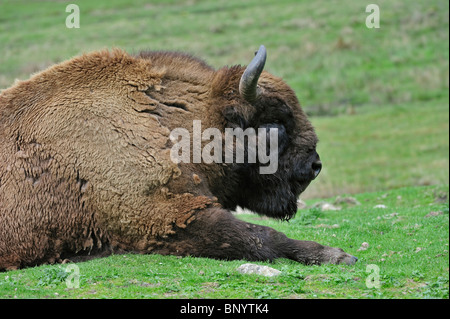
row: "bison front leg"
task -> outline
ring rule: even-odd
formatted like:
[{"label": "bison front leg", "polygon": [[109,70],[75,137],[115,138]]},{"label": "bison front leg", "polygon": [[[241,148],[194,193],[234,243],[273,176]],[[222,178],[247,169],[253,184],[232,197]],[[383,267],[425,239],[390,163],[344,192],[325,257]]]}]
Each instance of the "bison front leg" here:
[{"label": "bison front leg", "polygon": [[269,227],[251,224],[237,219],[228,211],[218,208],[211,208],[198,213],[196,220],[172,237],[168,238],[168,242],[159,249],[159,253],[205,257],[220,259],[243,259],[253,261],[271,261],[277,258],[289,258],[305,264],[342,263],[351,265],[355,263],[357,258],[346,253],[341,249],[324,246],[312,241],[303,241],[291,239]]}]

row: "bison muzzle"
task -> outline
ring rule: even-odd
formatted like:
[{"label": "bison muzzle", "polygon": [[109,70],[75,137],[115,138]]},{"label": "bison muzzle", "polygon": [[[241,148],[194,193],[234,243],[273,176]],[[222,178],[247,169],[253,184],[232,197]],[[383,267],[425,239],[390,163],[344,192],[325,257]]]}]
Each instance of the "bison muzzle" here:
[{"label": "bison muzzle", "polygon": [[[322,166],[316,150],[317,136],[301,107],[292,89],[279,78],[263,71],[267,51],[262,45],[248,67],[236,66],[214,69],[201,60],[185,54],[170,52],[143,52],[132,56],[120,50],[94,52],[71,59],[32,76],[29,80],[20,81],[0,94],[0,271],[68,260],[76,261],[126,252],[199,256],[221,259],[272,260],[279,258],[289,258],[305,264],[338,263],[353,264],[357,259],[338,248],[327,247],[311,241],[292,240],[271,228],[248,223],[235,218],[231,212],[239,205],[269,217],[287,220],[296,214],[298,197],[318,174]],[[173,130],[181,127],[191,133],[194,121],[201,121],[202,129],[213,128],[224,134],[227,128],[275,130],[276,134],[277,165],[275,173],[261,174],[261,161],[221,161],[227,150],[224,146],[214,162],[171,161],[171,150],[176,142],[170,138]],[[236,141],[232,152],[250,153],[248,145],[238,146]],[[202,138],[199,143],[203,146],[209,141]]]}]

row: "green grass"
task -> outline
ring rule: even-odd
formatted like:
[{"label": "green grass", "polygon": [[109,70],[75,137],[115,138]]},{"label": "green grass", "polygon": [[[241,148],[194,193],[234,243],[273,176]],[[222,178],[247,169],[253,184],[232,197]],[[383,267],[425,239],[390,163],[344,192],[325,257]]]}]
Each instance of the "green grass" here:
[{"label": "green grass", "polygon": [[[74,272],[65,272],[66,265],[49,265],[0,273],[0,298],[204,298],[425,298],[449,298],[449,216],[448,187],[405,187],[393,191],[358,194],[355,198],[362,204],[357,206],[345,205],[338,211],[321,211],[316,208],[300,210],[291,222],[279,222],[253,215],[238,215],[244,220],[273,227],[296,239],[314,240],[328,245],[340,247],[359,258],[355,266],[329,265],[305,266],[286,259],[280,259],[273,263],[258,262],[282,271],[281,276],[270,278],[254,275],[244,275],[237,272],[236,268],[247,261],[223,261],[201,258],[149,255],[118,255],[76,264],[79,268],[79,288],[67,288],[66,279]],[[374,274],[367,265],[376,265],[379,269],[380,288],[367,288],[366,281]],[[366,250],[358,251],[364,241],[370,245]],[[430,212],[439,212],[437,216],[426,217]],[[382,203],[386,208],[373,208]],[[334,202],[335,198],[329,198],[328,202]]]},{"label": "green grass", "polygon": [[323,163],[323,169],[317,180],[313,182],[301,197],[306,198],[328,197],[344,193],[355,193],[396,188],[411,185],[432,185],[447,184],[449,176],[449,117],[448,106],[438,101],[432,101],[424,105],[420,103],[410,103],[406,105],[396,105],[381,107],[364,108],[357,115],[343,115],[336,117],[322,117],[313,119],[320,141],[317,147]]},{"label": "green grass", "polygon": [[[147,0],[76,1],[80,8],[81,29],[66,29],[65,24],[67,3],[58,1],[3,0],[0,4],[0,90],[51,65],[88,51],[116,47],[132,52],[143,50],[180,50],[199,56],[215,67],[248,63],[261,43],[269,49],[266,70],[283,78],[296,92],[318,133],[320,140],[318,150],[324,164],[323,171],[302,196],[310,201],[353,193],[362,205],[331,212],[321,212],[316,209],[303,210],[289,223],[281,223],[251,215],[239,217],[249,221],[274,227],[293,238],[315,240],[324,244],[341,247],[361,258],[354,267],[327,265],[309,268],[287,260],[280,260],[270,265],[284,272],[280,277],[270,279],[240,275],[235,270],[243,261],[226,262],[199,258],[181,258],[152,255],[122,255],[80,263],[80,288],[67,290],[65,265],[45,266],[0,274],[0,298],[21,298],[448,298],[448,274],[449,94],[449,5],[447,0],[419,1],[377,1],[381,12],[380,29],[368,29],[365,25],[367,3],[355,0],[330,1],[266,0],[227,0],[215,1]],[[381,289],[366,288],[366,266],[372,264],[380,268]],[[443,211],[442,215],[424,218],[431,211]],[[363,242],[370,243],[367,250],[357,251]],[[385,204],[387,209],[374,209],[375,204]],[[444,198],[443,203],[435,202],[438,197]]]}]

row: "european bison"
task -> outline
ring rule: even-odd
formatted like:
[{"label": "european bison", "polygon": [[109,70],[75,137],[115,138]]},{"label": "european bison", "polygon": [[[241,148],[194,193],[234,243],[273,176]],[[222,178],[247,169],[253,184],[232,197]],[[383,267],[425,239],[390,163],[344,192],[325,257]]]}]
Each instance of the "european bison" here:
[{"label": "european bison", "polygon": [[[114,253],[129,252],[200,256],[223,259],[270,260],[277,258],[289,258],[305,264],[338,263],[353,264],[357,259],[340,249],[321,245],[315,242],[294,240],[270,228],[239,221],[230,212],[238,205],[273,218],[289,219],[296,213],[298,196],[320,172],[321,164],[316,149],[317,138],[292,89],[279,78],[263,71],[267,51],[262,45],[248,68],[237,66],[214,69],[201,60],[185,54],[170,52],[143,52],[134,56],[120,50],[94,52],[63,62],[18,83],[0,94],[0,269],[5,270],[61,261],[67,258],[78,261]],[[269,139],[270,145],[277,145],[276,171],[269,174],[261,172],[263,161],[222,161],[226,148],[213,162],[175,161],[173,147],[179,141],[170,133],[180,128],[192,134],[194,121],[201,121],[202,129],[214,128],[223,133],[228,128],[253,129],[264,132],[275,132],[276,141]],[[251,148],[235,141],[232,152],[243,151],[247,157]],[[192,140],[188,146],[205,146],[208,140],[204,138],[200,142]]]}]

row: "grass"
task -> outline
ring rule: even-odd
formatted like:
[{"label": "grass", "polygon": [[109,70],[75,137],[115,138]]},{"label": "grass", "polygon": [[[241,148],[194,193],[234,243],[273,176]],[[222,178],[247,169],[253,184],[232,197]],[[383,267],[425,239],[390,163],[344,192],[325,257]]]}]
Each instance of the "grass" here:
[{"label": "grass", "polygon": [[[366,193],[355,196],[361,205],[342,204],[340,211],[322,211],[315,207],[297,211],[297,216],[289,222],[279,222],[253,215],[238,215],[244,220],[272,227],[293,238],[319,241],[324,244],[340,247],[359,258],[355,266],[329,265],[305,266],[286,259],[281,259],[271,263],[258,262],[282,271],[281,276],[269,278],[255,275],[244,275],[237,272],[236,268],[247,261],[223,261],[201,258],[149,255],[118,255],[76,264],[79,268],[79,287],[68,288],[66,280],[73,283],[73,271],[65,272],[67,265],[49,265],[8,272],[0,274],[0,298],[7,298],[192,298],[391,298],[449,298],[449,216],[448,187],[429,186],[425,187],[408,187],[385,192]],[[376,288],[366,284],[376,274],[369,265],[378,266],[380,287]],[[364,242],[369,244],[366,250],[359,250]],[[334,203],[337,198],[328,198],[327,202]],[[381,204],[387,208],[374,208]],[[311,206],[317,201],[307,201]]]},{"label": "grass", "polygon": [[[322,211],[315,209],[300,211],[290,223],[280,223],[252,215],[238,216],[248,221],[271,226],[294,238],[313,240],[332,246],[339,246],[360,258],[354,267],[328,265],[308,267],[286,260],[279,260],[270,266],[282,270],[282,275],[272,279],[241,275],[235,270],[243,261],[221,261],[199,258],[182,258],[153,255],[120,255],[79,264],[81,287],[68,289],[65,282],[72,273],[64,272],[66,265],[44,266],[0,274],[0,298],[368,298],[448,298],[448,274],[449,94],[449,3],[444,0],[420,1],[377,1],[381,12],[379,29],[368,29],[365,25],[367,3],[354,0],[331,1],[265,0],[222,0],[218,1],[144,0],[79,1],[81,26],[78,30],[65,28],[66,2],[48,1],[3,0],[0,4],[0,90],[51,65],[88,51],[116,47],[132,52],[143,50],[180,50],[199,56],[215,67],[248,63],[259,44],[265,44],[268,50],[267,71],[284,78],[296,92],[318,133],[320,141],[318,150],[324,164],[323,171],[302,196],[312,204],[322,197],[333,203],[337,195],[354,194],[362,205],[344,207],[339,211]],[[367,265],[379,266],[381,288],[366,288]],[[367,250],[358,251],[364,241],[370,244]],[[424,218],[432,211],[444,212],[440,215]],[[385,209],[372,208],[378,204],[387,205]]]},{"label": "grass", "polygon": [[448,106],[436,101],[431,101],[425,106],[421,103],[411,103],[407,106],[401,105],[367,108],[354,115],[343,115],[335,117],[320,117],[313,120],[319,137],[318,152],[323,163],[323,169],[317,180],[313,182],[301,197],[306,198],[329,197],[343,193],[355,193],[403,187],[410,185],[434,185],[447,184],[449,176],[449,146],[448,142],[449,130],[449,117]]}]

